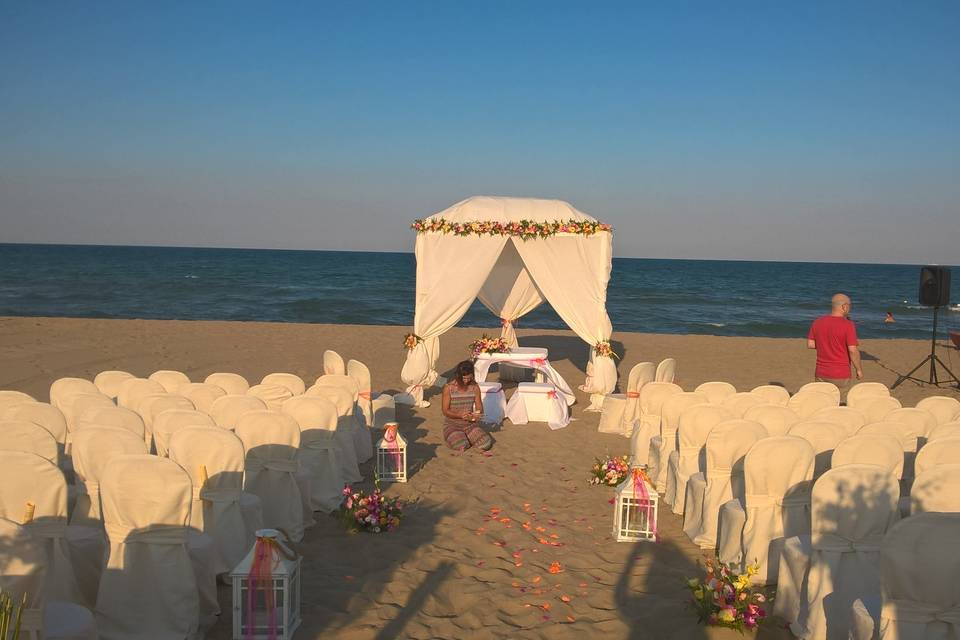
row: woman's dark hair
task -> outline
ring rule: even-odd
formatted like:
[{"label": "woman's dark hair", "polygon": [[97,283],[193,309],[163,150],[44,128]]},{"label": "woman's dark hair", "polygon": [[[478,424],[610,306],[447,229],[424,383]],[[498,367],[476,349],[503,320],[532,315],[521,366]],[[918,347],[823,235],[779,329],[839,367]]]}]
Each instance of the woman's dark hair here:
[{"label": "woman's dark hair", "polygon": [[454,371],[454,379],[457,386],[464,387],[463,380],[464,376],[474,374],[474,365],[470,360],[466,360],[457,364]]}]

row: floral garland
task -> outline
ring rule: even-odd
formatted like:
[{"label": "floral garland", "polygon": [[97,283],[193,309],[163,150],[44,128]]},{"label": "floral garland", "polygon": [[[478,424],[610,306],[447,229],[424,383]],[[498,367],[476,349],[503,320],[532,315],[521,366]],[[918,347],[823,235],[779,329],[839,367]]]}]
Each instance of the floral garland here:
[{"label": "floral garland", "polygon": [[478,221],[452,222],[442,218],[433,218],[429,219],[416,219],[410,227],[418,233],[433,232],[461,236],[478,235],[519,237],[523,239],[546,238],[562,233],[589,236],[602,232],[612,232],[612,225],[591,221],[576,220],[556,221],[544,221],[522,220],[514,222]]},{"label": "floral garland", "polygon": [[504,338],[500,337],[493,338],[488,336],[487,334],[483,334],[480,338],[471,342],[468,348],[471,352],[474,359],[483,353],[503,353],[509,351],[509,346]]},{"label": "floral garland", "polygon": [[742,632],[756,628],[766,617],[766,612],[762,606],[766,601],[764,594],[751,588],[751,577],[759,571],[756,565],[748,565],[744,573],[737,573],[732,564],[719,563],[715,568],[712,558],[705,561],[706,577],[702,580],[693,577],[687,581],[687,588],[691,591],[692,599],[691,604],[698,614],[699,622],[712,626],[728,627]]},{"label": "floral garland", "polygon": [[597,458],[592,470],[592,476],[589,483],[595,485],[617,486],[626,478],[630,470],[628,456],[613,457]]},{"label": "floral garland", "polygon": [[594,354],[597,356],[614,358],[618,358],[617,354],[613,350],[612,346],[610,345],[609,341],[603,341],[595,344],[594,347]]},{"label": "floral garland", "polygon": [[417,345],[423,341],[423,339],[415,334],[409,333],[404,336],[403,346],[408,350],[414,349]]}]

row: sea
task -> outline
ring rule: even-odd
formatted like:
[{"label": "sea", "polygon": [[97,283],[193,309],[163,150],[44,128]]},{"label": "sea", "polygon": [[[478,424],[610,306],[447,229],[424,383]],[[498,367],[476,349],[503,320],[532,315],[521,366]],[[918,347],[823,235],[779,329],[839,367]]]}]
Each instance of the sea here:
[{"label": "sea", "polygon": [[[0,244],[0,315],[363,324],[413,326],[416,261],[412,253],[354,252],[157,247]],[[812,319],[828,311],[830,295],[841,290],[853,299],[852,317],[862,338],[931,338],[933,309],[918,304],[919,265],[779,262],[614,258],[606,305],[615,331],[804,338]],[[566,328],[547,303],[520,319],[518,328]],[[460,322],[460,326],[499,328],[499,322],[477,301]],[[960,304],[954,303],[940,311],[940,337],[945,339],[947,330],[960,330]],[[884,324],[886,311],[893,312],[896,323]]]}]

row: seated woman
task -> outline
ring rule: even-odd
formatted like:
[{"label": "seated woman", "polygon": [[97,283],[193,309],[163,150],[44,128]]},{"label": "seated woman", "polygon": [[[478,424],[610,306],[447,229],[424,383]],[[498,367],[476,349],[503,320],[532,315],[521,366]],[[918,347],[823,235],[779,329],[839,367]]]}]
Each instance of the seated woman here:
[{"label": "seated woman", "polygon": [[447,446],[456,451],[464,451],[472,446],[486,451],[492,447],[492,437],[478,424],[482,414],[482,403],[480,390],[474,379],[474,368],[471,361],[463,361],[456,366],[454,378],[442,388],[442,412],[445,417],[443,428],[443,436]]}]

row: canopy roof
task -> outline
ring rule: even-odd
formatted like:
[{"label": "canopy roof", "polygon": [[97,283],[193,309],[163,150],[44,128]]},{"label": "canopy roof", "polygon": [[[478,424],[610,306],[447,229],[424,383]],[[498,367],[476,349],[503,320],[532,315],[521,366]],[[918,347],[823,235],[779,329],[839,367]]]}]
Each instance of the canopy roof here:
[{"label": "canopy roof", "polygon": [[563,221],[572,220],[596,222],[596,219],[578,210],[568,203],[560,200],[513,197],[485,196],[474,196],[459,202],[444,210],[429,216],[428,220],[443,218],[449,222],[460,223],[480,220],[500,223],[517,222],[521,220],[539,221]]}]

